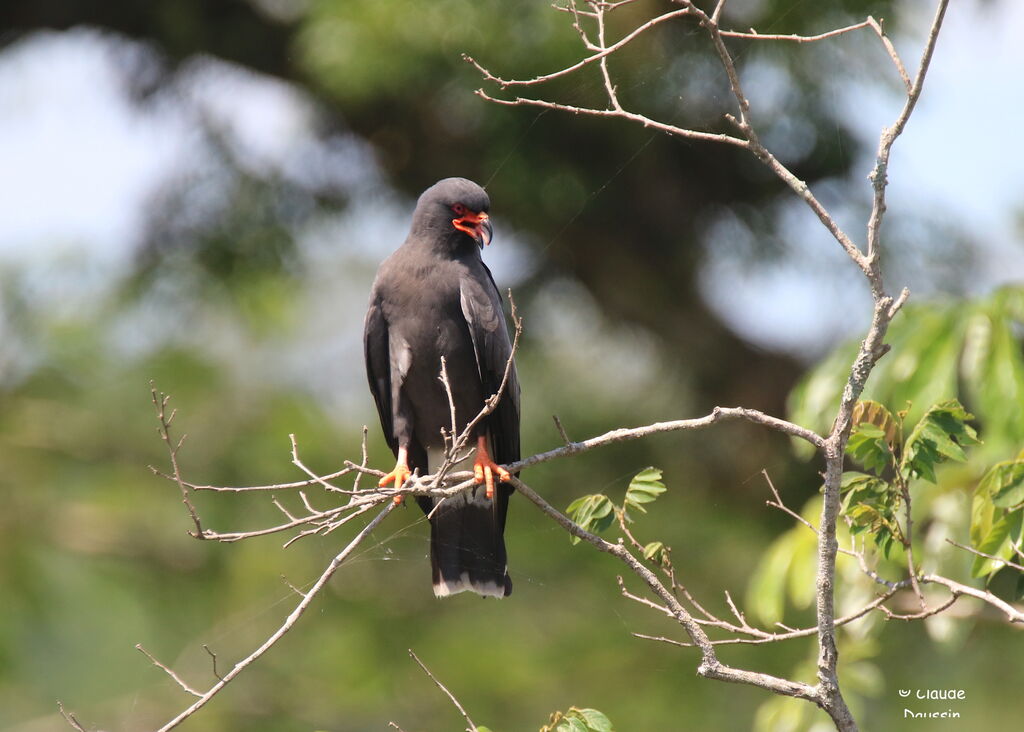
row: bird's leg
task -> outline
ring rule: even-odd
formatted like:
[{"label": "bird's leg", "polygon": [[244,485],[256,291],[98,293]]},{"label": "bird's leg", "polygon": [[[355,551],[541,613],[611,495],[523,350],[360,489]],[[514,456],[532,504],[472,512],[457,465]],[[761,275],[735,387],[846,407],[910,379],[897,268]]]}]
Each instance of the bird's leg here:
[{"label": "bird's leg", "polygon": [[486,483],[486,497],[492,500],[494,493],[494,477],[496,474],[500,481],[508,481],[511,476],[509,472],[494,462],[488,454],[486,437],[482,436],[477,439],[477,449],[473,467],[475,482],[479,484]]},{"label": "bird's leg", "polygon": [[[411,474],[408,464],[408,452],[406,446],[400,446],[398,451],[397,462],[395,468],[379,480],[378,487],[383,487],[393,482],[396,489],[401,488],[409,478]],[[403,495],[399,494],[394,497],[394,503],[398,504],[402,503]]]}]

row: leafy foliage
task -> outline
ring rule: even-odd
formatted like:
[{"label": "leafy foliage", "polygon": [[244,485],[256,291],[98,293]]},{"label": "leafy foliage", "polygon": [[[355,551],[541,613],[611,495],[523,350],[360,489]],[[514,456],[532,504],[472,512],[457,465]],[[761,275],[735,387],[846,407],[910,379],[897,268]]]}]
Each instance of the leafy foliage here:
[{"label": "leafy foliage", "polygon": [[606,715],[596,709],[571,707],[567,712],[556,711],[552,714],[549,724],[542,727],[539,732],[615,732],[612,724]]},{"label": "leafy foliage", "polygon": [[851,533],[855,536],[866,531],[872,535],[876,544],[888,559],[896,538],[901,535],[895,512],[899,502],[899,495],[891,484],[877,477],[857,472],[848,472],[843,475],[841,489],[843,495],[842,512],[849,520]]},{"label": "leafy foliage", "polygon": [[973,418],[957,400],[947,400],[934,405],[919,420],[904,442],[900,443],[905,412],[894,414],[877,401],[862,401],[856,406],[853,417],[854,422],[846,452],[868,472],[844,472],[841,484],[843,515],[849,520],[852,535],[869,533],[887,559],[897,542],[907,544],[896,513],[904,495],[909,495],[909,481],[919,478],[936,483],[935,467],[947,461],[965,462],[964,447],[979,443],[975,431],[968,422]]},{"label": "leafy foliage", "polygon": [[[618,520],[631,521],[627,508],[646,514],[645,504],[651,503],[667,490],[662,480],[662,471],[654,467],[648,467],[635,475],[630,481],[622,505],[616,505],[605,494],[589,494],[576,499],[567,508],[568,516],[583,529],[596,533],[606,530]],[[659,560],[666,550],[662,542],[652,542],[644,547],[643,556],[649,560]],[[571,542],[575,544],[579,543],[579,538],[571,536]]]},{"label": "leafy foliage", "polygon": [[[906,571],[901,555],[905,515],[904,494],[913,501],[916,566],[953,577],[970,557],[971,575],[989,582],[1000,570],[1017,572],[1006,563],[1024,564],[1020,553],[1024,531],[1024,409],[1024,364],[1021,327],[1024,322],[1024,286],[1016,285],[976,300],[908,305],[886,335],[892,352],[880,361],[855,409],[847,453],[857,468],[843,474],[841,511],[851,536],[871,537],[884,561],[872,568],[884,578],[892,579],[892,570]],[[806,608],[809,601],[796,582],[800,567],[813,562],[816,537],[802,526],[795,526],[773,542],[749,582],[747,607],[767,622],[781,621],[785,607]],[[852,343],[838,349],[805,376],[789,396],[789,418],[822,432],[829,429],[857,345]],[[755,725],[758,730],[805,729],[814,726],[805,709],[784,698],[763,703]],[[850,608],[861,606],[879,587],[855,563],[840,556],[836,571],[846,579],[837,585],[837,607],[842,611],[844,593],[852,599]],[[842,628],[843,658],[888,626],[871,616]],[[970,621],[953,624],[927,622],[925,626],[934,639],[953,645],[969,634]],[[991,556],[970,555],[943,540],[968,533],[970,548]],[[807,521],[816,522],[822,502],[815,496],[800,512]],[[1017,598],[1024,596],[1024,573],[1018,574]],[[991,590],[1004,596],[1013,590],[1000,583]],[[843,525],[838,527],[840,545],[848,544]],[[868,684],[862,693],[877,696],[882,692]],[[963,499],[972,494],[969,522]],[[847,696],[851,706],[859,703],[856,693]],[[864,670],[878,669],[863,661]]]},{"label": "leafy foliage", "polygon": [[[610,527],[615,521],[615,507],[607,496],[600,494],[592,494],[578,498],[568,506],[567,513],[580,527],[588,531],[600,533]],[[576,544],[581,540],[577,537],[571,536],[571,543]]]},{"label": "leafy foliage", "polygon": [[966,462],[966,455],[962,447],[979,443],[976,432],[967,422],[974,418],[955,399],[933,405],[918,423],[906,441],[901,469],[906,475],[923,478],[935,484],[935,466],[948,460]]},{"label": "leafy foliage", "polygon": [[875,425],[868,423],[862,423],[851,435],[847,447],[848,454],[867,469],[880,474],[892,461],[893,455],[889,444],[886,440],[886,433]]},{"label": "leafy foliage", "polygon": [[662,472],[659,468],[649,467],[636,475],[631,481],[625,497],[624,508],[633,509],[642,513],[646,513],[646,509],[643,504],[651,503],[667,490],[662,480]]},{"label": "leafy foliage", "polygon": [[990,557],[976,556],[972,566],[972,576],[989,578],[1005,566],[1004,560],[1009,560],[1022,550],[1022,525],[1024,521],[1024,451],[1014,460],[1001,462],[994,465],[986,472],[979,484],[973,499],[970,533],[971,543],[974,548]]},{"label": "leafy foliage", "polygon": [[[950,397],[970,406],[981,426],[987,455],[1013,455],[1024,442],[1024,422],[1021,405],[1024,400],[1024,354],[1021,335],[1024,322],[1024,285],[1007,286],[987,298],[943,303],[908,304],[886,334],[892,352],[879,361],[863,394],[866,403],[906,406],[905,418],[916,424],[930,407]],[[837,350],[806,375],[791,393],[788,402],[789,419],[814,429],[828,431],[857,345],[851,342]]]}]

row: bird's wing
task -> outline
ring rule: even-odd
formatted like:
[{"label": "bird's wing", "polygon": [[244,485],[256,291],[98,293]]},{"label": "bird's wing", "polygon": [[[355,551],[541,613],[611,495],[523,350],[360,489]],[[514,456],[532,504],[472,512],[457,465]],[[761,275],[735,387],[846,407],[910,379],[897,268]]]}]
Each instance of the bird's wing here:
[{"label": "bird's wing", "polygon": [[377,407],[384,435],[393,452],[397,452],[398,446],[393,427],[391,364],[388,325],[383,314],[376,290],[372,295],[364,326],[364,349],[368,382]]},{"label": "bird's wing", "polygon": [[[482,272],[469,272],[460,279],[460,295],[462,310],[470,332],[478,370],[486,398],[496,393],[500,387],[512,352],[512,348],[504,318],[500,296],[488,269],[481,263]],[[505,465],[520,458],[520,392],[514,362],[510,369],[508,382],[498,405],[487,421],[496,462]]]}]

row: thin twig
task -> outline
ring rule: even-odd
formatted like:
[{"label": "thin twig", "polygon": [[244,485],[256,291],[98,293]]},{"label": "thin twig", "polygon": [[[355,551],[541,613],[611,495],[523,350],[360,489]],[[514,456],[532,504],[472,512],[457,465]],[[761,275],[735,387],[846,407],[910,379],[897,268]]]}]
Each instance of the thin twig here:
[{"label": "thin twig", "polygon": [[886,209],[885,194],[888,181],[887,172],[891,148],[903,130],[919,99],[948,4],[948,0],[939,0],[916,76],[909,90],[905,104],[894,124],[882,131],[879,141],[875,166],[868,178],[872,183],[874,194],[867,235],[868,251],[867,257],[873,270],[877,270],[879,253],[878,248],[881,224]]},{"label": "thin twig", "polygon": [[518,492],[533,503],[545,514],[574,536],[619,559],[651,589],[666,605],[677,622],[681,625],[702,654],[702,660],[697,670],[698,674],[706,678],[753,685],[782,695],[805,699],[823,704],[816,688],[809,685],[761,673],[737,669],[723,664],[717,657],[711,640],[697,622],[666,587],[658,580],[657,576],[620,543],[611,543],[592,533],[583,529],[549,504],[527,485],[514,476],[511,481]]},{"label": "thin twig", "polygon": [[197,697],[202,697],[202,693],[196,690],[185,682],[177,673],[157,659],[140,644],[136,644],[135,648],[145,655],[153,664],[162,670],[168,675],[187,693]]},{"label": "thin twig", "polygon": [[909,614],[902,614],[894,613],[884,606],[880,606],[879,610],[890,620],[912,621],[925,619],[943,612],[955,603],[960,596],[960,593],[954,591],[946,601],[939,605],[929,609],[925,603],[920,612]]},{"label": "thin twig", "polygon": [[566,431],[558,415],[552,415],[552,418],[559,433],[565,445],[569,445],[572,442],[568,436]]},{"label": "thin twig", "polygon": [[179,725],[204,706],[242,671],[272,648],[295,624],[336,571],[355,549],[383,520],[396,506],[392,501],[386,501],[384,507],[373,520],[369,522],[331,562],[311,588],[302,598],[282,624],[262,645],[236,664],[194,703],[160,728],[157,732],[167,732]]},{"label": "thin twig", "polygon": [[57,703],[59,711],[62,716],[69,725],[78,732],[88,732],[77,719],[73,713],[66,711],[61,701],[59,699]]},{"label": "thin twig", "polygon": [[183,482],[177,459],[178,453],[186,437],[184,433],[176,444],[171,440],[170,427],[176,413],[175,409],[167,416],[166,409],[170,399],[169,395],[158,394],[154,384],[150,381],[152,401],[156,408],[158,420],[160,424],[158,431],[168,450],[172,468],[173,478],[181,490],[183,503],[186,507],[195,527],[194,531],[188,533],[197,538],[204,538],[204,532],[197,512],[190,499],[189,489]]},{"label": "thin twig", "polygon": [[887,52],[894,64],[908,94],[912,91],[912,82],[903,63],[891,41],[884,31],[880,22],[875,20],[872,16],[868,16],[867,22],[878,36]]},{"label": "thin twig", "polygon": [[[602,77],[611,107],[616,110],[622,111],[622,108],[617,97],[616,87],[612,82],[607,65],[608,59],[608,53],[604,53],[599,62]],[[595,5],[596,10],[596,19],[598,31],[598,39],[600,46],[603,51],[607,51],[605,36],[605,10],[603,6],[599,5]]]},{"label": "thin twig", "polygon": [[209,648],[207,644],[202,644],[202,647],[207,653],[210,656],[212,665],[212,670],[213,674],[217,679],[222,680],[222,678],[217,669],[217,657],[215,653]]},{"label": "thin twig", "polygon": [[945,541],[954,546],[981,557],[989,559],[999,563],[1004,566],[1010,567],[1024,573],[1024,565],[1019,564],[1004,558],[980,551],[972,547],[961,544],[946,537]]},{"label": "thin twig", "polygon": [[319,476],[308,468],[301,460],[298,453],[298,447],[295,435],[290,432],[289,437],[291,448],[292,463],[309,476],[311,480],[325,489],[330,492],[339,492],[340,490]]},{"label": "thin twig", "polygon": [[912,500],[907,482],[897,470],[897,479],[904,504],[906,529],[901,538],[904,545],[908,574],[914,592],[917,598],[922,612],[927,611],[927,603],[918,583],[913,551],[913,533]]},{"label": "thin twig", "polygon": [[528,80],[503,79],[494,75],[470,56],[464,54],[463,59],[474,66],[481,75],[488,81],[496,84],[502,89],[512,86],[528,86],[538,84],[568,75],[619,50],[644,33],[654,27],[670,20],[687,15],[691,12],[687,7],[665,13],[643,24],[612,45],[570,66],[552,73],[541,75]]},{"label": "thin twig", "polygon": [[[732,633],[744,633],[754,637],[735,637],[711,640],[712,645],[760,645],[813,636],[818,632],[817,627],[795,629],[779,624],[788,632],[780,633],[770,633],[754,628],[741,628],[725,624],[725,629]],[[861,608],[840,618],[836,619],[835,623],[837,627],[845,625],[863,617],[874,610],[884,608],[883,603],[887,602],[898,590],[889,590]],[[653,637],[638,633],[632,633],[635,637],[652,640],[659,640],[686,647],[694,647],[693,644],[659,637]]]},{"label": "thin twig", "polygon": [[412,649],[408,649],[408,653],[424,672],[434,683],[449,699],[463,717],[467,725],[466,732],[476,732],[477,728],[462,705],[454,695],[443,683],[439,681],[419,658]]},{"label": "thin twig", "polygon": [[592,116],[622,118],[636,122],[647,128],[658,130],[679,137],[707,142],[722,143],[742,148],[748,148],[747,140],[727,134],[712,133],[680,127],[662,122],[644,115],[624,110],[590,108],[559,103],[537,98],[517,97],[513,99],[505,99],[493,96],[479,88],[475,93],[483,99],[498,104],[508,106],[530,106]]},{"label": "thin twig", "polygon": [[746,420],[804,440],[821,450],[825,444],[825,439],[813,431],[790,422],[763,413],[759,411],[740,407],[715,407],[711,413],[703,417],[654,423],[637,428],[621,428],[578,442],[571,442],[567,445],[543,453],[539,453],[507,466],[509,470],[519,470],[555,459],[584,452],[593,449],[615,443],[671,432],[701,429],[720,422],[738,420]]},{"label": "thin twig", "polygon": [[795,34],[761,34],[752,28],[747,32],[728,31],[724,30],[720,31],[722,37],[755,40],[790,41],[800,43],[816,42],[852,32],[863,28],[871,26],[871,18],[859,23],[825,32],[817,35],[807,36]]},{"label": "thin twig", "polygon": [[930,574],[924,574],[918,579],[925,584],[938,584],[946,587],[955,593],[970,596],[983,601],[1002,611],[1011,623],[1024,623],[1024,612],[1003,600],[989,591],[972,587],[938,575]]}]

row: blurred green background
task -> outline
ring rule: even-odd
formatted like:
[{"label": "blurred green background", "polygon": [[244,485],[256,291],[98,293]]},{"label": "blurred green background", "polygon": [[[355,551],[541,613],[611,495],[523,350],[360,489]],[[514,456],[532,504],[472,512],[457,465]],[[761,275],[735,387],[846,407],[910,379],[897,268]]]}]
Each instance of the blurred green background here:
[{"label": "blurred green background", "polygon": [[[293,432],[305,463],[325,473],[358,456],[362,425],[369,425],[372,463],[390,463],[363,376],[360,329],[375,266],[403,239],[416,194],[438,178],[461,174],[488,186],[497,236],[485,255],[501,287],[513,287],[526,327],[520,359],[526,454],[557,446],[554,413],[576,440],[617,427],[703,414],[716,404],[749,406],[784,415],[793,386],[840,342],[859,335],[871,310],[866,289],[818,223],[771,175],[737,151],[675,140],[628,124],[488,105],[472,94],[480,78],[458,55],[467,52],[503,76],[527,77],[572,63],[583,51],[566,17],[543,2],[364,0],[112,0],[102,3],[43,0],[0,8],[0,729],[59,730],[58,698],[90,729],[153,730],[192,700],[133,648],[138,642],[201,689],[213,681],[206,643],[224,671],[262,642],[291,610],[295,598],[280,576],[301,587],[315,579],[346,540],[345,531],[282,548],[279,536],[226,545],[194,541],[176,488],[147,470],[167,463],[149,396],[149,381],[173,396],[186,477],[199,483],[245,485],[301,479],[288,454]],[[515,595],[500,603],[463,595],[441,602],[429,592],[428,526],[414,507],[397,512],[337,575],[295,630],[183,728],[201,730],[382,730],[393,720],[409,731],[458,729],[459,715],[405,654],[410,647],[460,698],[477,723],[499,730],[537,729],[556,708],[597,706],[622,730],[808,729],[825,719],[814,711],[785,713],[761,691],[697,680],[694,653],[633,638],[631,631],[680,636],[679,629],[618,595],[615,561],[578,546],[522,501],[513,502],[507,535]],[[1023,277],[1020,220],[1024,172],[1007,158],[997,135],[965,136],[974,129],[1024,123],[1024,99],[1004,92],[1024,56],[1008,30],[1024,20],[1019,3],[993,0],[953,3],[925,96],[893,158],[886,256],[889,287],[911,286],[915,299],[900,341],[911,355],[932,354],[879,376],[891,399],[910,398],[898,385],[921,370],[913,395],[963,398],[974,411],[997,414],[1001,432],[983,459],[1006,457],[1019,448],[1021,388],[978,406],[957,390],[964,328],[940,319]],[[644,539],[666,541],[688,588],[718,612],[727,612],[722,590],[763,602],[765,573],[793,571],[760,563],[793,523],[765,506],[764,468],[794,509],[816,496],[819,465],[800,458],[784,438],[745,424],[613,447],[533,469],[523,478],[560,508],[586,492],[621,496],[631,476],[647,464],[662,467],[669,490],[637,527]],[[762,137],[859,239],[870,196],[866,176],[879,130],[900,108],[899,83],[875,37],[865,32],[810,46],[735,43]],[[890,729],[903,710],[896,688],[965,688],[962,729],[1012,728],[1023,667],[996,662],[1021,640],[994,616],[941,628],[871,621],[845,639],[852,699],[867,729]],[[699,29],[685,21],[648,36],[612,62],[624,103],[672,123],[718,131],[731,98]],[[817,32],[880,16],[909,64],[917,58],[932,6],[924,2],[756,0],[729,4],[728,25],[768,32]],[[201,494],[195,500],[207,526],[225,531],[260,527],[280,517],[268,497]],[[810,678],[811,640],[721,649],[726,663]],[[830,390],[847,368],[841,357],[825,361],[794,397],[801,420],[826,430]],[[948,475],[950,527],[961,529],[981,462]],[[602,106],[600,78],[591,69],[546,90],[561,101]],[[640,1],[620,12],[615,37],[667,5]],[[814,622],[798,592],[786,594],[788,625]],[[1007,324],[1019,362],[1020,314]],[[909,337],[931,316],[928,343]]]}]

